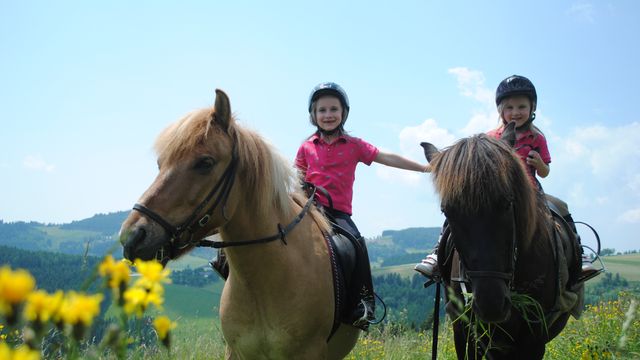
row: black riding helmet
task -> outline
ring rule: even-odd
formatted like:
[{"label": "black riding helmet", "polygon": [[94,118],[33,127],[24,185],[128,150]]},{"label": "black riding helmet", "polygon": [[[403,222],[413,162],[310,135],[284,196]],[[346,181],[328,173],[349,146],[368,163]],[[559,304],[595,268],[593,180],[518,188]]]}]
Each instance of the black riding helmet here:
[{"label": "black riding helmet", "polygon": [[531,109],[528,120],[516,129],[528,128],[532,122],[536,117],[535,111],[537,106],[537,95],[536,90],[532,82],[526,77],[518,75],[512,75],[500,82],[496,91],[496,104],[498,107],[505,98],[518,95],[523,95],[528,97],[531,103]]},{"label": "black riding helmet", "polygon": [[342,87],[337,84],[333,82],[324,82],[315,86],[312,91],[309,97],[308,105],[308,109],[310,116],[310,120],[313,125],[317,127],[317,124],[315,120],[315,115],[313,112],[313,105],[316,100],[320,97],[324,95],[329,95],[334,96],[339,99],[343,108],[342,121],[341,125],[338,127],[341,131],[348,117],[349,109],[350,109],[348,96]]},{"label": "black riding helmet", "polygon": [[505,98],[517,95],[524,95],[528,97],[532,104],[532,112],[536,111],[537,101],[537,95],[536,90],[532,82],[526,77],[518,75],[512,75],[503,80],[498,86],[496,92],[496,105],[498,106]]}]

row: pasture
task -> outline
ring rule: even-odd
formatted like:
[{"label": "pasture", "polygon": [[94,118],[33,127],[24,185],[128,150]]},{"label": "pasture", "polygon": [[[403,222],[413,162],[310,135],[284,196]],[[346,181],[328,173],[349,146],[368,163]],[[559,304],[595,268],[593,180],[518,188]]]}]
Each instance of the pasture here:
[{"label": "pasture", "polygon": [[636,282],[640,281],[640,254],[634,254],[621,255],[602,257],[603,261],[608,272],[614,274],[619,273],[621,276],[629,281]]}]

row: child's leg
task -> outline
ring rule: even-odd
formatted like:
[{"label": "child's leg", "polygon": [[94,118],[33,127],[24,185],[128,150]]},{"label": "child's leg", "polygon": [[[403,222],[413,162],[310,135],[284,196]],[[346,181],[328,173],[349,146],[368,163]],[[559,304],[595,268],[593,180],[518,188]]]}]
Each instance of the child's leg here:
[{"label": "child's leg", "polygon": [[355,303],[355,311],[352,315],[353,325],[363,330],[367,330],[370,322],[375,321],[375,298],[371,273],[370,262],[365,240],[361,235],[350,215],[334,210],[330,212],[335,222],[341,227],[351,233],[356,240],[354,244],[356,252],[356,259],[355,272],[352,281],[352,287],[358,291],[356,292],[358,298],[354,299]]}]

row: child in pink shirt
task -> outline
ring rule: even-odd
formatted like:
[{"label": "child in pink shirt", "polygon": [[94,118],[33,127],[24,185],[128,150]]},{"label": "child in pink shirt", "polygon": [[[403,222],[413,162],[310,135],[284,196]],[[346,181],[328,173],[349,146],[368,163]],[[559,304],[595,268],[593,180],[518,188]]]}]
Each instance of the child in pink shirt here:
[{"label": "child in pink shirt", "polygon": [[[572,218],[565,202],[553,196],[545,195],[542,187],[536,175],[542,178],[549,176],[551,158],[546,139],[541,131],[531,123],[535,120],[535,113],[537,105],[537,93],[533,84],[528,78],[518,75],[512,75],[500,82],[496,91],[496,104],[501,122],[498,127],[488,132],[488,135],[500,139],[506,127],[510,123],[515,122],[515,138],[514,149],[523,162],[533,184],[541,196],[546,197],[546,201],[552,202],[556,208],[561,209],[561,214],[571,226],[579,241],[579,237]],[[436,254],[436,249],[413,268],[427,277],[431,277],[439,273]],[[581,278],[587,278],[597,272],[591,261],[583,255],[582,262],[582,271]]]},{"label": "child in pink shirt", "polygon": [[429,172],[429,166],[417,163],[398,155],[382,151],[362,139],[348,135],[344,129],[350,108],[349,101],[346,93],[337,83],[327,82],[315,86],[309,97],[308,108],[311,124],[317,129],[300,147],[296,156],[295,163],[304,181],[327,190],[330,199],[319,191],[317,201],[324,208],[325,214],[339,226],[349,232],[357,241],[355,248],[359,252],[356,266],[355,285],[359,296],[357,309],[353,316],[353,325],[365,330],[374,318],[375,302],[369,261],[365,242],[351,218],[352,210],[353,187],[355,179],[355,171],[358,163],[369,165],[374,162],[393,167],[421,172]]}]

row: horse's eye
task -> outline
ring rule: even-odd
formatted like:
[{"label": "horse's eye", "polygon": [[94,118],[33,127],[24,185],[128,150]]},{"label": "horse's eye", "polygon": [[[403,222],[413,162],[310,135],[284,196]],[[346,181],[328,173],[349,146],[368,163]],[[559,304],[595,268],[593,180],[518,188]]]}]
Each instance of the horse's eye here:
[{"label": "horse's eye", "polygon": [[197,160],[194,166],[194,170],[195,170],[201,173],[207,173],[212,170],[215,164],[215,163],[214,159],[208,156],[201,158]]}]

